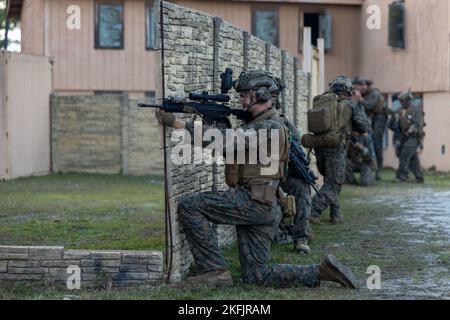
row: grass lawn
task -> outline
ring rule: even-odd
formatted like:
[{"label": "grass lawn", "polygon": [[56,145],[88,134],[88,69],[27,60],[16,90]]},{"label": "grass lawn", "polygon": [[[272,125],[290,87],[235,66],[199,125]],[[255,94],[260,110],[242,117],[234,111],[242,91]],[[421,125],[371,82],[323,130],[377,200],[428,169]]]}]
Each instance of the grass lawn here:
[{"label": "grass lawn", "polygon": [[[311,245],[312,254],[299,256],[292,251],[291,245],[272,245],[272,262],[306,264],[319,262],[325,254],[332,253],[351,268],[359,280],[360,288],[356,290],[346,290],[332,283],[323,283],[321,288],[267,288],[239,283],[239,267],[236,244],[223,251],[237,285],[228,289],[201,287],[193,289],[185,288],[175,288],[165,285],[152,288],[139,288],[117,291],[76,290],[72,291],[29,284],[9,285],[0,289],[0,299],[63,299],[66,295],[83,299],[336,299],[449,298],[450,286],[448,279],[450,267],[449,235],[439,229],[420,229],[403,221],[408,215],[402,204],[403,199],[414,199],[422,195],[443,192],[450,189],[450,175],[426,174],[426,184],[394,184],[389,182],[393,177],[393,171],[383,171],[384,180],[369,188],[354,186],[345,186],[341,196],[341,205],[346,224],[335,226],[328,225],[314,226],[315,239]],[[63,244],[68,247],[81,248],[161,249],[163,241],[163,193],[161,184],[149,184],[149,178],[136,178],[113,176],[55,176],[25,179],[0,184],[2,200],[0,206],[0,243],[33,245],[40,244]],[[382,289],[371,291],[366,288],[367,268],[370,264],[380,266],[382,277]],[[327,211],[323,216],[325,222],[328,217]]]},{"label": "grass lawn", "polygon": [[0,183],[0,245],[62,245],[67,248],[100,249],[155,249],[162,250],[164,246],[164,194],[162,181],[148,177],[135,177],[77,174],[63,174],[19,179]]}]

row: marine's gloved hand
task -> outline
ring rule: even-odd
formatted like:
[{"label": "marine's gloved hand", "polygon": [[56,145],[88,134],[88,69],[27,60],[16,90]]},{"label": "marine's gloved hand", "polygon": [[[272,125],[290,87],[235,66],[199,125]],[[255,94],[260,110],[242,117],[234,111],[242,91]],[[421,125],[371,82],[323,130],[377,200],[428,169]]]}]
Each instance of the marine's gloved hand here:
[{"label": "marine's gloved hand", "polygon": [[305,146],[306,141],[305,140],[305,135],[302,135],[300,139],[301,145],[304,146]]},{"label": "marine's gloved hand", "polygon": [[365,146],[360,142],[356,142],[358,143],[354,143],[354,146],[360,150],[360,151],[365,152],[363,151],[368,148],[363,147]]},{"label": "marine's gloved hand", "polygon": [[360,91],[356,90],[353,91],[352,100],[353,100],[357,102],[360,102],[364,100]]},{"label": "marine's gloved hand", "polygon": [[422,153],[424,148],[423,145],[424,144],[419,144],[416,151],[418,155],[419,154]]},{"label": "marine's gloved hand", "polygon": [[171,127],[175,120],[175,116],[172,113],[168,112],[163,111],[165,110],[157,109],[155,113],[156,118],[160,124],[163,124]]},{"label": "marine's gloved hand", "polygon": [[193,108],[188,106],[184,106],[183,108],[183,112],[193,114],[197,114],[197,113],[196,109]]}]

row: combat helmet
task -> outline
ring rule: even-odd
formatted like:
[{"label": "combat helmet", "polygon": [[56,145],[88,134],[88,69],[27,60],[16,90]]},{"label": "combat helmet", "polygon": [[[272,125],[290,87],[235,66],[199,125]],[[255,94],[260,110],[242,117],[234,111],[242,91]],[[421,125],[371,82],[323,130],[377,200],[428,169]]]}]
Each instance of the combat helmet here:
[{"label": "combat helmet", "polygon": [[352,95],[353,87],[352,82],[349,77],[344,76],[340,76],[335,79],[329,84],[329,90],[336,93],[341,92],[343,92],[350,96]]},{"label": "combat helmet", "polygon": [[365,77],[360,77],[358,76],[354,78],[352,82],[354,84],[352,85],[363,84],[361,85],[366,84],[369,86],[373,85],[373,81]]},{"label": "combat helmet", "polygon": [[406,101],[410,101],[414,99],[413,95],[410,90],[407,90],[402,92],[398,95],[398,99],[401,100]]},{"label": "combat helmet", "polygon": [[234,89],[238,92],[249,90],[256,90],[256,98],[258,103],[264,103],[268,101],[273,97],[279,95],[281,91],[285,88],[283,81],[277,77],[275,77],[269,72],[264,71],[260,71],[250,70],[252,71],[242,72],[239,77],[234,83]]}]

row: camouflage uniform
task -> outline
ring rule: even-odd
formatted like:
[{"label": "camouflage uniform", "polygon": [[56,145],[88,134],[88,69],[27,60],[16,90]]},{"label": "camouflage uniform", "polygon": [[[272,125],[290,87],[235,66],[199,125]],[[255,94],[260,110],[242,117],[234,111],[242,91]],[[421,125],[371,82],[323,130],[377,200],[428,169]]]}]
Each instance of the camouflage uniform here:
[{"label": "camouflage uniform", "polygon": [[[285,287],[298,285],[315,286],[319,284],[319,264],[307,265],[281,264],[269,265],[270,255],[270,245],[277,230],[282,217],[282,212],[275,197],[271,203],[255,200],[251,190],[255,181],[240,177],[235,186],[227,178],[227,183],[232,187],[225,191],[197,193],[192,196],[183,198],[179,203],[178,210],[181,223],[195,261],[200,272],[204,273],[209,271],[226,269],[225,262],[218,246],[217,237],[211,223],[231,225],[236,225],[239,256],[241,268],[241,276],[243,282]],[[274,109],[269,109],[250,123],[244,125],[243,129],[269,129],[285,130]],[[281,179],[268,179],[263,176],[257,178],[268,183],[278,183]],[[285,142],[286,136],[280,135],[280,154],[287,154],[287,150],[282,151],[281,147]],[[241,173],[247,164],[237,165]],[[189,124],[185,127],[193,133],[193,126]],[[232,165],[226,165],[226,169],[232,170]],[[245,146],[247,151],[249,147],[247,139]],[[235,145],[235,151],[240,147]]]},{"label": "camouflage uniform", "polygon": [[[295,197],[296,205],[296,213],[294,217],[292,234],[291,236],[293,241],[310,241],[309,228],[309,219],[311,211],[311,187],[301,179],[296,176],[293,168],[289,166],[288,174],[285,180],[280,184],[284,192]],[[295,127],[288,119],[281,115],[281,119],[283,119],[285,124],[288,127],[290,134],[294,136],[292,138],[300,141],[300,135]]]},{"label": "camouflage uniform", "polygon": [[311,211],[311,187],[301,179],[298,178],[290,174],[289,173],[286,181],[281,184],[281,186],[284,192],[295,197],[296,205],[296,213],[294,217],[293,224],[292,236],[293,241],[310,241],[309,226],[309,219]]},{"label": "camouflage uniform", "polygon": [[[418,181],[423,181],[423,173],[422,173],[420,160],[418,154],[418,150],[421,146],[421,138],[420,133],[423,129],[422,114],[420,107],[410,103],[406,110],[402,110],[400,113],[401,141],[399,159],[399,167],[396,174],[396,178],[402,181],[408,180],[409,172],[411,170]],[[407,131],[411,130],[411,132]]]},{"label": "camouflage uniform", "polygon": [[384,105],[384,98],[379,90],[371,87],[369,87],[369,91],[364,95],[364,99],[360,104],[365,108],[366,114],[370,117],[372,124],[372,134],[374,147],[377,160],[377,166],[380,171],[383,167],[383,142],[386,129],[387,117],[386,113],[386,109]]},{"label": "camouflage uniform", "polygon": [[387,124],[387,126],[393,133],[393,137],[392,139],[395,150],[395,153],[398,158],[400,154],[401,133],[401,131],[399,119],[399,114],[398,110],[397,112],[391,111],[391,116]]},{"label": "camouflage uniform", "polygon": [[[362,186],[368,186],[374,183],[375,178],[373,172],[376,168],[376,158],[371,137],[369,134],[359,137],[357,142],[350,141],[348,148],[346,163],[346,182],[352,184],[356,184],[356,179],[354,173],[358,171],[361,175],[360,184]],[[356,143],[361,144],[361,146],[356,145]]]},{"label": "camouflage uniform", "polygon": [[[312,200],[312,209],[311,216],[320,216],[324,210],[330,206],[330,214],[332,218],[341,218],[340,208],[338,199],[343,184],[345,180],[345,169],[346,147],[345,143],[336,148],[314,148],[319,172],[324,178],[324,183],[319,191],[321,198],[319,195],[315,195]],[[352,130],[362,134],[369,130],[365,114],[359,106],[353,101],[349,99],[345,99],[346,103],[353,109],[352,113],[351,124]]]}]

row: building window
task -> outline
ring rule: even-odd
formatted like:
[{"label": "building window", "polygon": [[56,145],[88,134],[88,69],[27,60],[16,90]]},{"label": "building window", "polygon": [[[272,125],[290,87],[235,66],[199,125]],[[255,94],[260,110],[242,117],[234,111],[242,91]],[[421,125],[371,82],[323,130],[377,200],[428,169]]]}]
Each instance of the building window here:
[{"label": "building window", "polygon": [[254,8],[252,14],[252,34],[257,37],[264,41],[272,44],[278,47],[279,41],[279,26],[278,11],[277,9],[263,8]]},{"label": "building window", "polygon": [[122,1],[96,1],[95,6],[95,48],[106,49],[123,49],[124,45],[124,7]]},{"label": "building window", "polygon": [[[325,13],[303,13],[303,27],[311,27],[311,39],[312,45],[317,47],[317,38],[324,38],[324,50],[332,50],[332,15]],[[303,28],[300,28],[299,33],[300,31],[299,39],[303,39]],[[300,51],[302,50],[302,44],[304,43],[299,43]]]},{"label": "building window", "polygon": [[403,1],[395,1],[389,5],[389,21],[388,44],[389,46],[395,49],[405,49],[405,5]]},{"label": "building window", "polygon": [[125,93],[122,91],[112,91],[100,90],[98,91],[94,91],[94,95],[98,96],[107,95],[121,95]]},{"label": "building window", "polygon": [[155,91],[146,91],[145,94],[146,98],[150,99],[151,100],[157,99],[156,98]]},{"label": "building window", "polygon": [[156,38],[156,28],[157,30],[156,21],[156,11],[154,5],[154,1],[148,1],[146,7],[146,48],[149,49],[153,49],[155,48]]}]

